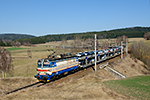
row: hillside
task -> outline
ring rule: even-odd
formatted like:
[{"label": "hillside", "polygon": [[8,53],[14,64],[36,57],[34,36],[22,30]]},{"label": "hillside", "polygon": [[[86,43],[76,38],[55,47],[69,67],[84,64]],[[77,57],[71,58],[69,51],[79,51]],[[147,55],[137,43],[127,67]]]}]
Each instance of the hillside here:
[{"label": "hillside", "polygon": [[[129,95],[131,94],[119,92],[105,87],[105,82],[109,81],[107,80],[116,80],[121,81],[123,80],[118,80],[105,70],[103,69],[98,69],[96,73],[92,70],[87,69],[87,70],[80,71],[62,78],[53,82],[37,87],[38,88],[33,87],[24,89],[8,95],[1,96],[0,100],[5,100],[3,99],[10,100],[30,99],[62,99],[69,99],[73,100],[82,99],[98,99],[106,100],[104,99],[119,100],[128,100],[133,99],[135,100],[139,98],[137,97]],[[125,79],[137,78],[132,76],[146,75],[150,72],[143,68],[143,64],[141,61],[135,62],[128,54],[123,61],[119,59],[112,63],[110,63],[111,67],[112,67],[126,75],[128,77]],[[21,87],[27,86],[36,82],[36,79],[27,77],[26,78],[20,77],[17,78],[12,78],[0,79],[0,81],[2,84],[0,87],[2,90],[0,91],[0,95]],[[145,83],[143,80],[139,86],[143,85],[144,87]],[[143,92],[148,93],[150,93],[143,90],[138,93],[144,94],[143,93]],[[144,99],[149,99],[149,95],[146,96],[148,97],[141,97]],[[122,88],[122,92],[126,90],[126,88]],[[134,68],[131,64],[135,64]],[[133,93],[138,94],[137,92],[133,92]],[[125,63],[129,65],[124,65]],[[135,88],[134,86],[130,88]],[[88,75],[86,72],[88,71]],[[111,85],[115,85],[117,84],[113,84]],[[87,74],[83,74],[83,73],[85,73]]]},{"label": "hillside", "polygon": [[14,33],[9,34],[5,33],[7,34],[0,34],[0,40],[13,40],[11,41],[18,39],[32,38],[36,37],[32,35],[20,34],[12,34]]},{"label": "hillside", "polygon": [[22,43],[23,45],[23,42],[28,42],[33,44],[46,43],[44,42],[54,41],[69,40],[75,39],[77,37],[81,39],[94,38],[94,34],[97,34],[97,38],[99,39],[110,38],[115,38],[119,37],[123,35],[125,35],[130,38],[141,37],[143,37],[144,33],[150,32],[150,27],[130,27],[132,28],[127,28],[117,29],[106,31],[99,31],[95,32],[97,31],[92,32],[78,33],[65,34],[49,35],[42,36],[28,39],[19,39],[18,41]]}]

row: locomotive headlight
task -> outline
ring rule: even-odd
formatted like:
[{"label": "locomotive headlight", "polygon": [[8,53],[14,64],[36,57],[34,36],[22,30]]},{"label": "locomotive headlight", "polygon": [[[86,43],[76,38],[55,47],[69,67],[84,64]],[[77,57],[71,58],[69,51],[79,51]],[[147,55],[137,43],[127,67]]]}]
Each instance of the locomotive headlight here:
[{"label": "locomotive headlight", "polygon": [[53,73],[51,72],[47,72],[48,75],[51,75]]}]

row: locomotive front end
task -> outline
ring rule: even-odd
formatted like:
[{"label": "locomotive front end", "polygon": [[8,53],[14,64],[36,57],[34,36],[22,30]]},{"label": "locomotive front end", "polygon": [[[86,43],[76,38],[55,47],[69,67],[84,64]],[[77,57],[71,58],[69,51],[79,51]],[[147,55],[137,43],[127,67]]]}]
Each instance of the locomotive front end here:
[{"label": "locomotive front end", "polygon": [[38,59],[37,66],[37,75],[34,77],[36,78],[40,81],[45,82],[49,82],[51,78],[53,75],[51,69],[51,65],[49,60],[47,59],[40,59],[39,61]]}]

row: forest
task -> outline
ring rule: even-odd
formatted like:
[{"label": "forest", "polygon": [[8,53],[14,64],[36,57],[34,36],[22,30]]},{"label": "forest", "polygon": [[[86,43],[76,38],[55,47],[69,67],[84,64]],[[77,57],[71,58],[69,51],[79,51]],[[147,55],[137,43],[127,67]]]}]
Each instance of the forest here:
[{"label": "forest", "polygon": [[10,33],[6,33],[4,34],[0,34],[0,46],[19,46],[22,44],[20,42],[16,41],[13,40],[19,39],[23,39],[27,38],[30,39],[28,38],[33,38],[36,36],[24,34],[18,34]]},{"label": "forest", "polygon": [[21,44],[26,43],[36,44],[43,43],[51,41],[55,41],[68,40],[72,40],[76,38],[77,37],[81,39],[83,39],[94,38],[94,34],[97,34],[97,38],[100,39],[116,38],[122,36],[122,35],[126,35],[129,38],[143,37],[144,34],[148,32],[150,32],[150,27],[130,27],[132,28],[127,28],[117,29],[106,31],[96,31],[92,32],[78,33],[65,34],[49,35],[42,36],[31,38],[22,39],[18,39],[15,41],[19,41]]},{"label": "forest", "polygon": [[128,37],[129,38],[145,37],[144,36],[145,33],[149,33],[150,31],[150,27],[131,27],[129,28],[125,28],[117,29],[106,31],[95,31],[91,32],[77,33],[64,34],[48,35],[36,37],[32,35],[20,34],[0,34],[0,46],[15,46],[26,45],[37,44],[49,42],[54,41],[71,40],[72,40],[78,37],[78,39],[85,39],[85,40],[89,38],[94,38],[94,34],[97,34],[97,39],[104,39],[115,38],[120,37],[124,35]]},{"label": "forest", "polygon": [[8,41],[12,40],[11,41],[18,39],[32,38],[36,37],[32,35],[23,34],[19,34],[9,33],[3,33],[5,34],[0,34],[0,40],[10,40]]}]

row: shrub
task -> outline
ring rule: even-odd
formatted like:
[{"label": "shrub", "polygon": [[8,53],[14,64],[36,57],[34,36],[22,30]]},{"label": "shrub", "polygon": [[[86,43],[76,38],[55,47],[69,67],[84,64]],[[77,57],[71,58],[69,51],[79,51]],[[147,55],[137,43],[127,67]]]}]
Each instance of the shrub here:
[{"label": "shrub", "polygon": [[[149,42],[145,42],[141,41],[140,42],[136,42],[131,45],[130,48],[131,52],[133,55],[133,56],[142,61],[148,66],[148,69],[150,69],[150,49]],[[133,61],[138,62],[136,60]]]}]

